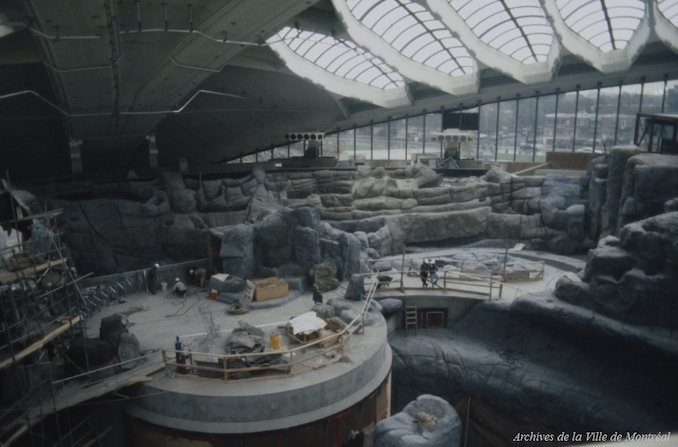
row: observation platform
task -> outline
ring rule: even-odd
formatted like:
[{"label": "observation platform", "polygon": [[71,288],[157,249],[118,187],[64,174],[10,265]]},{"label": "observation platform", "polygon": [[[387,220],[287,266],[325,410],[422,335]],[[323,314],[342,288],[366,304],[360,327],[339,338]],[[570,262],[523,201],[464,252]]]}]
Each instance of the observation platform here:
[{"label": "observation platform", "polygon": [[[153,374],[152,380],[139,383],[124,392],[132,398],[126,409],[133,420],[183,433],[230,436],[271,432],[315,424],[359,406],[369,398],[378,409],[376,413],[386,415],[390,406],[389,381],[392,357],[387,338],[396,323],[392,318],[388,323],[378,311],[368,312],[374,323],[327,347],[305,347],[284,335],[287,321],[311,310],[313,303],[310,293],[301,294],[295,299],[281,299],[280,306],[254,310],[243,315],[229,315],[225,304],[206,299],[207,292],[191,288],[186,299],[179,298],[166,291],[154,295],[143,293],[131,295],[122,303],[110,304],[87,321],[91,337],[99,327],[101,318],[118,313],[126,315],[129,321],[128,330],[139,339],[142,351],[165,350],[168,367]],[[583,260],[534,252],[509,250],[509,255],[531,261],[543,261],[540,277],[534,281],[504,283],[502,297],[497,286],[486,296],[441,288],[421,288],[421,279],[411,274],[403,274],[404,291],[397,285],[379,289],[374,296],[374,300],[390,297],[402,299],[406,303],[416,299],[423,306],[440,306],[443,301],[450,302],[449,319],[463,315],[475,303],[489,299],[512,300],[520,294],[554,289],[556,280],[566,271],[572,272],[584,267]],[[261,356],[294,351],[295,368],[281,368],[269,377],[254,377],[242,380],[231,380],[219,360],[227,354],[225,344],[232,330],[239,327],[239,319],[264,331],[265,350]],[[410,247],[410,253],[381,258],[395,265],[399,262],[412,264],[421,259],[440,259],[460,253],[505,253],[505,249],[487,248],[428,248]],[[197,375],[189,360],[185,361],[188,375],[177,371],[174,347],[177,335],[182,340],[184,352],[192,352],[194,360],[213,365],[207,377]],[[208,313],[219,332],[208,349],[203,342],[209,330],[204,322],[204,315]],[[281,333],[281,348],[273,349],[268,345],[269,334],[274,331]],[[323,294],[325,300],[344,295],[344,287]],[[357,316],[365,303],[346,301]],[[375,279],[367,279],[366,289]],[[340,350],[343,357],[335,358]]]},{"label": "observation platform", "polygon": [[[172,367],[154,374],[151,381],[139,384],[125,393],[134,397],[127,409],[130,416],[155,425],[195,433],[224,434],[254,433],[279,430],[311,423],[344,411],[370,396],[385,383],[391,368],[391,351],[387,341],[387,325],[382,315],[375,311],[369,312],[373,323],[326,347],[302,345],[284,335],[284,328],[288,320],[311,310],[314,302],[308,293],[278,307],[254,310],[244,315],[230,315],[225,312],[229,305],[206,299],[207,292],[191,288],[187,299],[177,298],[166,292],[153,295],[143,293],[132,295],[123,303],[110,305],[88,321],[89,330],[98,329],[101,318],[117,313],[128,314],[129,331],[139,339],[142,351],[157,349],[167,350],[167,358]],[[276,356],[293,349],[295,367],[291,372],[240,380],[224,380],[224,374],[212,373],[210,378],[176,372],[174,347],[175,337],[179,336],[184,345],[184,352],[192,351],[194,358],[217,366],[218,357],[226,354],[225,343],[232,330],[239,327],[239,319],[263,330],[266,349],[258,356]],[[201,343],[207,333],[201,314],[209,309],[214,324],[221,328],[207,353]],[[281,348],[272,350],[268,345],[269,335],[273,330],[281,334]],[[359,315],[363,302],[349,302],[355,315]],[[325,301],[333,296],[331,292],[325,294]],[[385,399],[386,413],[391,399]],[[191,373],[190,361],[186,359],[187,367]]]}]

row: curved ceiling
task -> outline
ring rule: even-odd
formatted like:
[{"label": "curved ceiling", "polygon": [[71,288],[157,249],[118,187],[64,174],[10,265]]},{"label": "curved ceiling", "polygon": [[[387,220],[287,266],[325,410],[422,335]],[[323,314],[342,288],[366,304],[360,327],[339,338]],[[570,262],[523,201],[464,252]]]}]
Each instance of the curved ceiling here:
[{"label": "curved ceiling", "polygon": [[176,166],[181,156],[191,165],[218,163],[284,143],[283,135],[290,131],[313,130],[330,131],[394,117],[510,97],[569,90],[678,77],[678,0],[289,0],[281,3],[267,0],[208,0],[198,3],[188,0],[113,1],[62,0],[58,5],[44,0],[0,0],[0,80],[0,129],[7,138],[0,152],[0,161],[21,178],[69,174],[73,159],[80,158],[85,172],[149,167],[148,135],[156,135],[159,164]]}]

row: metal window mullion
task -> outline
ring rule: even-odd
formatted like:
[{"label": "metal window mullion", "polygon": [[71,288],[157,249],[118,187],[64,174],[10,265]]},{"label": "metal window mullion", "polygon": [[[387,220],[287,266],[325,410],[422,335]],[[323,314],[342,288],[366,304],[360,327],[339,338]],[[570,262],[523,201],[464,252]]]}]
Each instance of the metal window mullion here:
[{"label": "metal window mullion", "polygon": [[481,102],[479,99],[477,103],[478,113],[478,122],[477,137],[476,142],[477,140],[476,155],[476,160],[480,159],[479,158],[480,142],[480,124],[481,106]]},{"label": "metal window mullion", "polygon": [[558,117],[559,99],[560,89],[556,87],[556,101],[555,105],[554,124],[553,134],[552,147],[552,152],[556,151],[555,150],[556,145],[557,127]]},{"label": "metal window mullion", "polygon": [[374,126],[372,122],[370,122],[370,160],[373,160],[373,154],[374,136]]},{"label": "metal window mullion", "polygon": [[596,149],[597,132],[599,112],[599,106],[600,94],[602,83],[603,82],[598,82],[597,85],[597,93],[595,111],[593,141],[593,146],[592,150],[594,154]]},{"label": "metal window mullion", "polygon": [[353,146],[354,160],[358,159],[357,158],[357,126],[358,125],[354,124],[353,131]]},{"label": "metal window mullion", "polygon": [[423,138],[422,153],[424,153],[425,155],[426,137],[426,111],[424,108],[423,113]]},{"label": "metal window mullion", "polygon": [[390,160],[391,137],[391,117],[389,116],[387,120],[387,160]]},{"label": "metal window mullion", "polygon": [[642,113],[643,98],[644,94],[644,90],[645,82],[646,78],[644,77],[645,76],[641,77],[641,87],[640,98],[639,103],[638,114]]},{"label": "metal window mullion", "polygon": [[405,158],[404,156],[405,161],[407,161],[408,151],[408,147],[409,127],[409,119],[407,115],[405,117]]},{"label": "metal window mullion", "polygon": [[497,97],[497,108],[496,119],[495,140],[495,153],[494,160],[497,161],[498,155],[499,130],[500,107],[501,96]]},{"label": "metal window mullion", "polygon": [[[440,132],[444,131],[444,119],[443,121],[445,107],[441,105],[440,112],[440,119],[441,123],[440,128]],[[443,159],[443,151],[444,151],[443,147],[445,143],[441,140],[439,147],[439,157]]]},{"label": "metal window mullion", "polygon": [[576,141],[577,122],[578,120],[578,106],[580,89],[580,85],[577,85],[576,88],[575,104],[573,128],[572,151],[573,152],[575,151]]},{"label": "metal window mullion", "polygon": [[668,85],[668,74],[664,74],[664,85],[662,97],[661,113],[664,113],[665,109],[665,103]]},{"label": "metal window mullion", "polygon": [[615,127],[614,145],[618,144],[617,143],[618,135],[619,121],[621,102],[622,84],[620,81],[619,88],[617,106],[616,116]]},{"label": "metal window mullion", "polygon": [[515,163],[517,156],[517,140],[518,136],[519,118],[519,110],[520,94],[516,94],[516,106],[515,113],[514,136],[514,141],[513,160]]},{"label": "metal window mullion", "polygon": [[535,93],[535,111],[533,131],[533,147],[532,162],[535,162],[536,154],[537,127],[538,123],[538,118],[539,102],[540,92],[537,90]]}]

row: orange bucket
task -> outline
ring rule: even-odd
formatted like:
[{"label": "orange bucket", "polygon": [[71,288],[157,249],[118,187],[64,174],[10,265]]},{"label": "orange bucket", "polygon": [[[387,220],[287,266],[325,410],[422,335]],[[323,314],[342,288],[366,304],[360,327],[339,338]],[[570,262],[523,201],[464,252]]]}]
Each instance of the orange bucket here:
[{"label": "orange bucket", "polygon": [[279,349],[281,346],[281,337],[279,333],[277,332],[271,332],[270,335],[270,344],[272,349]]}]

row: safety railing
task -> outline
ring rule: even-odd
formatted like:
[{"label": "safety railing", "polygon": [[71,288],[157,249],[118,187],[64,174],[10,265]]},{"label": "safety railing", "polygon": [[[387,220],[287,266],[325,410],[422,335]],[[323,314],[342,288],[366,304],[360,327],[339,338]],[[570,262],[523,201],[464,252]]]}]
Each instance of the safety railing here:
[{"label": "safety railing", "polygon": [[365,297],[361,311],[351,322],[341,329],[326,336],[305,342],[297,347],[285,349],[268,348],[262,352],[230,354],[220,354],[171,349],[162,350],[162,356],[166,375],[173,377],[193,377],[229,381],[251,381],[293,376],[317,369],[342,360],[344,356],[345,347],[354,333],[364,333],[365,315],[370,308],[376,289],[376,282],[370,286]]}]

